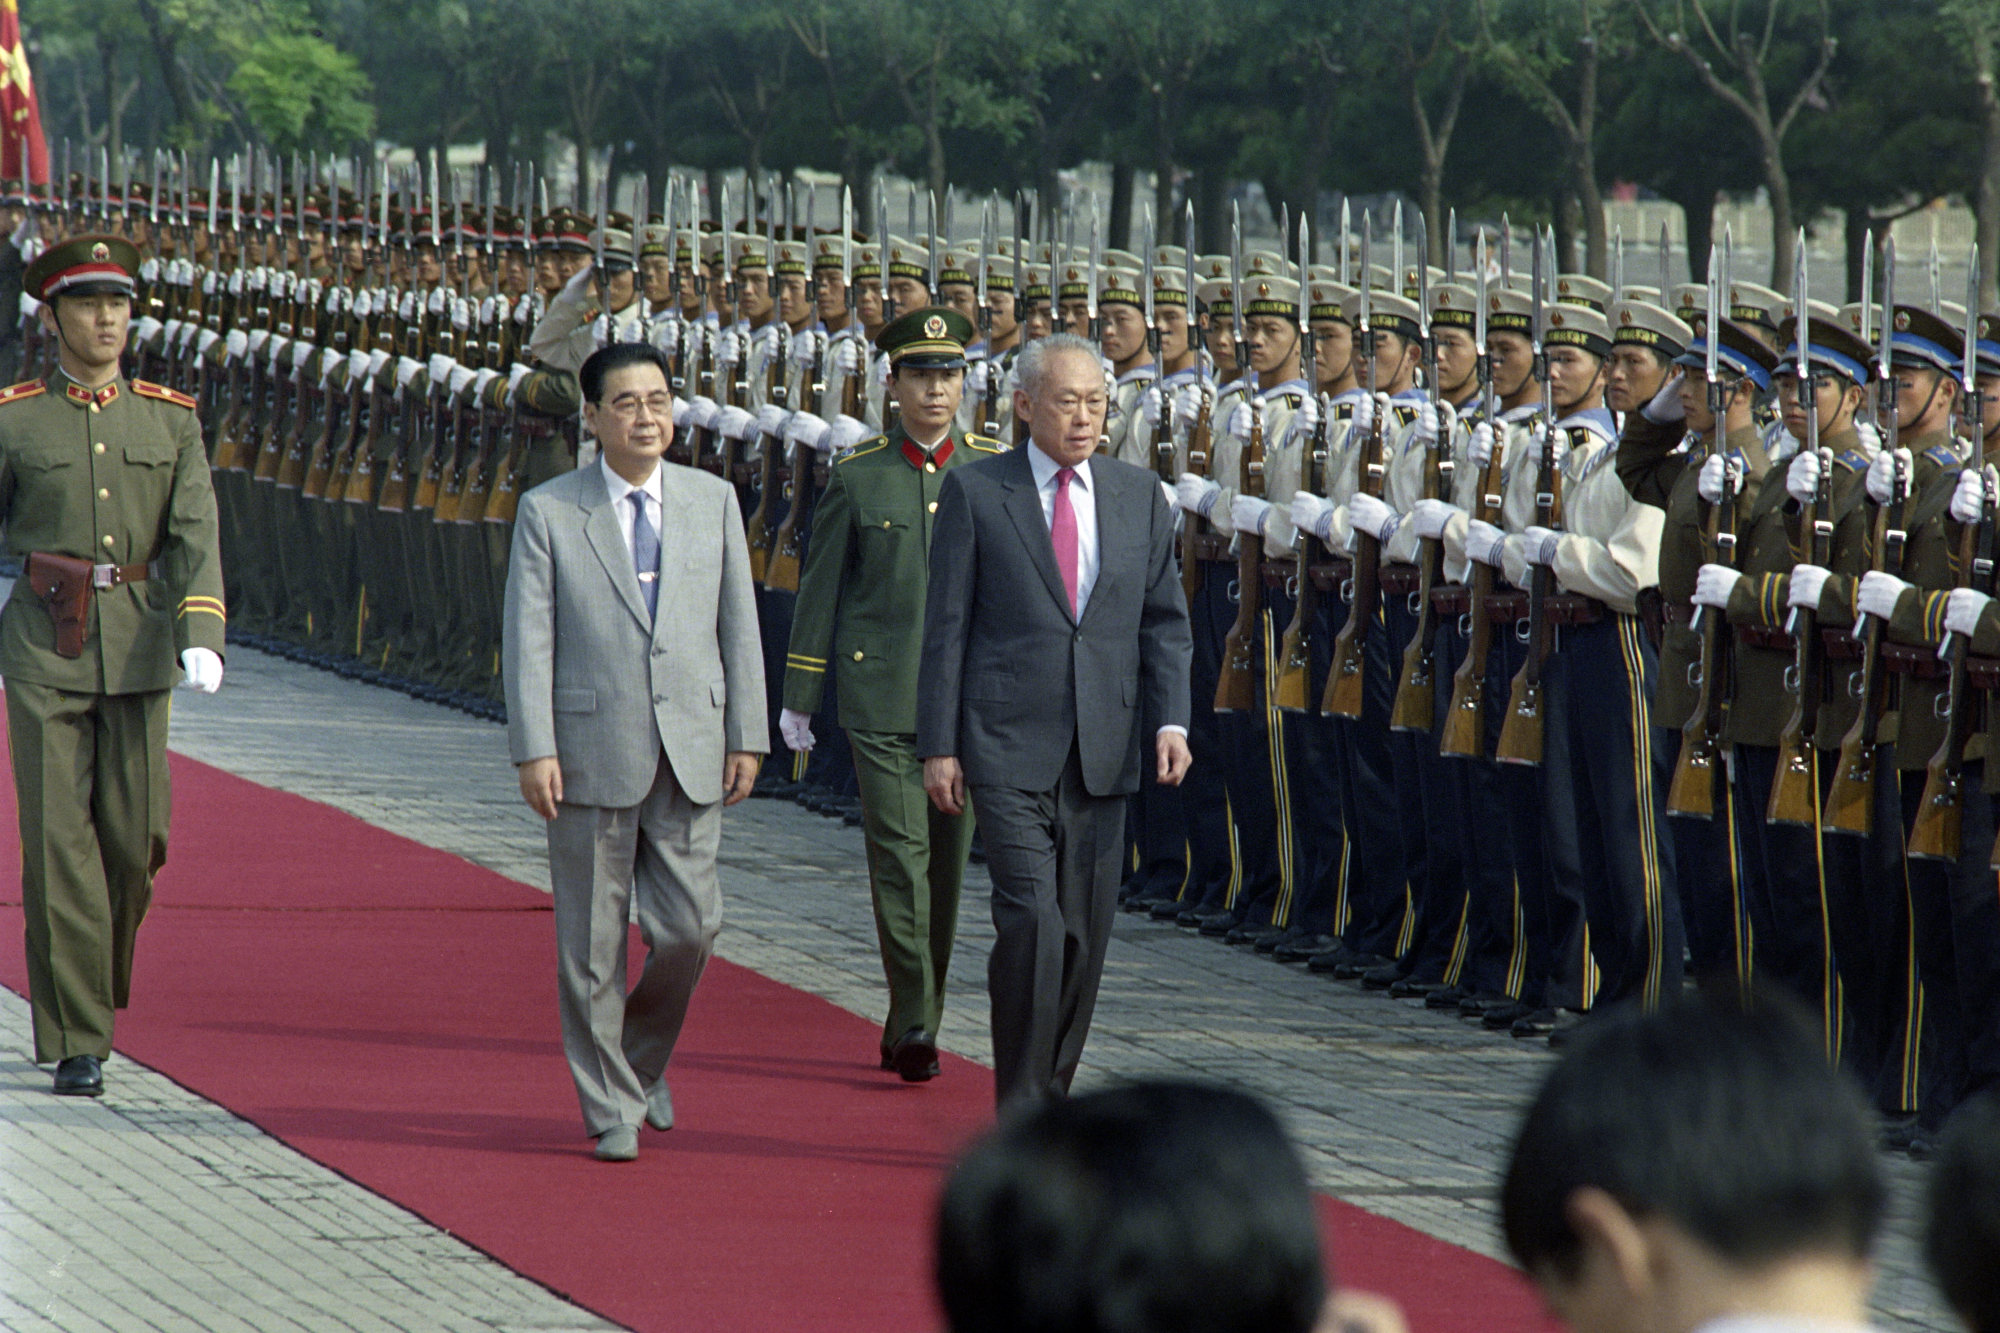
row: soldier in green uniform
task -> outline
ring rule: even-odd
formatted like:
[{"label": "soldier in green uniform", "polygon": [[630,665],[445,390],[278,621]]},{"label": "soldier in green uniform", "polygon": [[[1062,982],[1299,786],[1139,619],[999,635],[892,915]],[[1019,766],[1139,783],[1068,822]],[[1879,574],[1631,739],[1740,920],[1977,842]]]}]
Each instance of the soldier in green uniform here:
[{"label": "soldier in green uniform", "polygon": [[902,412],[897,426],[838,460],[816,512],[789,645],[780,730],[794,751],[811,748],[810,716],[818,709],[830,660],[858,777],[873,901],[891,1000],[881,1039],[882,1064],[912,1083],[933,1078],[945,977],[955,935],[960,889],[973,829],[970,811],[947,817],[926,799],[916,747],[916,696],[930,540],[940,487],[948,470],[1000,450],[998,442],[951,433],[962,390],[965,346],[976,334],[972,322],[948,307],[922,307],[884,326],[875,345],[889,360],[888,391]]},{"label": "soldier in green uniform", "polygon": [[215,503],[193,398],[120,374],[140,257],[129,241],[84,235],[50,248],[23,277],[60,359],[56,373],[0,392],[0,513],[9,552],[26,562],[26,574],[0,615],[0,653],[23,852],[22,887],[36,1061],[57,1063],[53,1089],[60,1095],[102,1095],[101,1062],[111,1050],[114,1010],[128,1003],[133,946],[168,841],[167,697],[180,663],[189,685],[212,692],[221,682],[225,625]]}]

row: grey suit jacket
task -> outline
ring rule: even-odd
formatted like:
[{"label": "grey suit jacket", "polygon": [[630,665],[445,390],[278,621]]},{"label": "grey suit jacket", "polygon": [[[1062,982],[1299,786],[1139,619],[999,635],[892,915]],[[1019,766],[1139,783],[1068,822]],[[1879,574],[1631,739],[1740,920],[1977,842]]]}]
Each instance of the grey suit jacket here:
[{"label": "grey suit jacket", "polygon": [[1045,791],[1055,786],[1075,739],[1088,792],[1098,796],[1129,794],[1140,783],[1141,716],[1157,725],[1188,725],[1191,630],[1175,564],[1173,521],[1154,475],[1144,469],[1100,456],[1089,461],[1097,511],[1099,573],[1080,622],[1071,617],[1025,446],[950,472],[940,492],[932,547],[919,688],[918,744],[921,757],[958,756],[968,783]]},{"label": "grey suit jacket", "polygon": [[506,598],[502,659],[513,761],[559,757],[566,803],[621,808],[639,805],[653,785],[662,747],[687,798],[700,805],[720,800],[725,752],[768,750],[762,651],[742,520],[733,488],[705,472],[662,462],[661,573],[656,618],[650,625],[621,524],[631,521],[611,499],[600,466],[591,465],[558,476],[522,496],[514,530]]}]

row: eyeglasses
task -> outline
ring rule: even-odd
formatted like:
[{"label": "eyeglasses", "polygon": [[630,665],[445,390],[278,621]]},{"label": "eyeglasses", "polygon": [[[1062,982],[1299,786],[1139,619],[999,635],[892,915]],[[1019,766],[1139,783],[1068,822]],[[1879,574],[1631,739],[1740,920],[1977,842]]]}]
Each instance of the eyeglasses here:
[{"label": "eyeglasses", "polygon": [[661,393],[642,398],[630,395],[622,395],[612,400],[607,406],[607,410],[622,419],[631,420],[637,419],[643,411],[646,415],[662,418],[671,418],[673,403],[671,395]]}]

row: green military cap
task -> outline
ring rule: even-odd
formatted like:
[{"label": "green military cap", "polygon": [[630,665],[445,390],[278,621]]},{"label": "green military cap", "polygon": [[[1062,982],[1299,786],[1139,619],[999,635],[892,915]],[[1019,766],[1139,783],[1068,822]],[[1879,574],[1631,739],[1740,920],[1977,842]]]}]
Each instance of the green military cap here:
[{"label": "green military cap", "polygon": [[137,248],[125,238],[108,235],[82,235],[50,247],[34,260],[23,273],[22,288],[32,297],[45,302],[58,295],[133,294],[141,260]]},{"label": "green military cap", "polygon": [[[1771,377],[1778,365],[1778,357],[1754,332],[1730,319],[1718,320],[1716,351],[1719,369],[1750,380],[1767,393],[1772,387]],[[1692,369],[1705,367],[1709,334],[1705,328],[1699,328],[1697,337],[1676,360],[1676,364]]]},{"label": "green military cap", "polygon": [[1772,289],[1748,282],[1732,280],[1729,284],[1727,302],[1729,318],[1739,323],[1753,325],[1777,333],[1777,314],[1786,299]]},{"label": "green military cap", "polygon": [[1430,291],[1430,322],[1433,329],[1444,327],[1472,329],[1476,326],[1477,293],[1472,289],[1460,283],[1442,282],[1432,284]]},{"label": "green military cap", "polygon": [[1345,310],[1346,302],[1356,294],[1356,289],[1332,276],[1339,272],[1338,266],[1314,266],[1312,279],[1308,285],[1309,319],[1349,322]]},{"label": "green military cap", "polygon": [[1099,298],[1101,303],[1114,303],[1143,307],[1144,297],[1142,287],[1144,276],[1137,268],[1107,267],[1100,270]]},{"label": "green military cap", "polygon": [[1510,331],[1533,337],[1533,306],[1531,297],[1525,291],[1509,288],[1501,288],[1488,291],[1488,331]]},{"label": "green military cap", "polygon": [[1242,313],[1245,317],[1261,315],[1296,319],[1299,311],[1300,285],[1292,278],[1275,273],[1250,275],[1243,281],[1244,307]]},{"label": "green military cap", "polygon": [[971,321],[949,307],[929,305],[899,316],[881,329],[874,341],[876,348],[888,357],[892,369],[905,365],[936,368],[962,368],[966,366],[965,346],[976,337],[977,330]]},{"label": "green military cap", "polygon": [[1559,303],[1586,307],[1603,313],[1610,305],[1611,289],[1607,283],[1587,275],[1577,274],[1558,274],[1556,280],[1556,298]]},{"label": "green military cap", "polygon": [[930,254],[927,247],[893,235],[888,236],[886,248],[887,277],[898,277],[928,283]]},{"label": "green military cap", "polygon": [[573,209],[561,207],[554,214],[556,223],[553,248],[559,251],[575,253],[588,253],[592,252],[591,233],[595,224],[592,218]]},{"label": "green military cap", "polygon": [[1612,304],[1606,316],[1612,328],[1613,345],[1630,345],[1648,347],[1671,359],[1678,357],[1686,350],[1694,335],[1692,328],[1682,319],[1653,302],[1630,298]]},{"label": "green military cap", "polygon": [[1609,354],[1611,345],[1609,324],[1601,312],[1584,305],[1564,305],[1559,303],[1544,312],[1549,325],[1543,341],[1546,346],[1575,346],[1601,358]]}]

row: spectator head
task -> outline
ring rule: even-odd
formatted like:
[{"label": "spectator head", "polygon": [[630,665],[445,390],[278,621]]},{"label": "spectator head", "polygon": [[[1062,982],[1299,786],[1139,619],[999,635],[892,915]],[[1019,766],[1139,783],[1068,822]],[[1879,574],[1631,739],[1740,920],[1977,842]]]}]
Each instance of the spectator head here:
[{"label": "spectator head", "polygon": [[951,1175],[940,1206],[935,1276],[952,1333],[1193,1333],[1303,1333],[1313,1327],[1326,1291],[1314,1207],[1301,1162],[1270,1111],[1244,1094],[1194,1083],[1151,1082],[1025,1108],[972,1147]]},{"label": "spectator head", "polygon": [[672,381],[671,367],[665,355],[650,343],[638,342],[615,342],[599,348],[588,357],[578,371],[579,388],[584,402],[602,405],[607,383],[615,373],[639,366],[650,365],[658,369],[662,380],[670,386]]},{"label": "spectator head", "polygon": [[1583,1027],[1545,1082],[1521,1124],[1502,1187],[1502,1220],[1508,1247],[1561,1317],[1580,1333],[1678,1332],[1735,1311],[1861,1320],[1871,1279],[1870,1254],[1884,1208],[1885,1188],[1875,1155],[1871,1118],[1859,1091],[1828,1063],[1818,1036],[1784,1001],[1765,996],[1749,1008],[1715,1002],[1682,1001],[1652,1013],[1615,1009]]},{"label": "spectator head", "polygon": [[2000,1333],[2000,1093],[1989,1090],[1961,1104],[1952,1115],[1934,1165],[1927,1222],[1926,1250],[1931,1269],[1950,1306],[1972,1333]]}]

